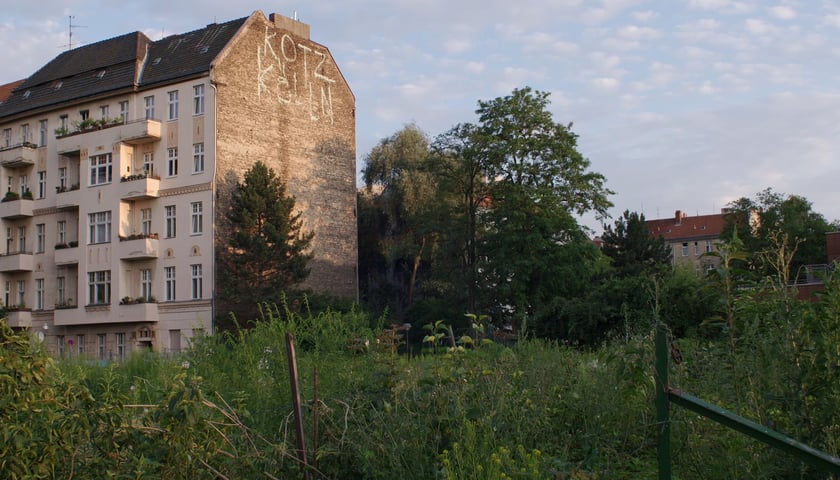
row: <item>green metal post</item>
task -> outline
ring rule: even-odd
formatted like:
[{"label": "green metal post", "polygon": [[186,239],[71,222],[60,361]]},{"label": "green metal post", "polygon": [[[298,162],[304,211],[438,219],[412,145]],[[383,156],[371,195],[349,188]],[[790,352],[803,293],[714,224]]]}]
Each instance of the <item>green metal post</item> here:
[{"label": "green metal post", "polygon": [[656,394],[655,398],[656,410],[656,423],[659,430],[657,445],[659,476],[659,480],[671,480],[670,437],[670,423],[668,389],[668,357],[666,337],[667,333],[664,325],[657,323],[655,342],[655,382]]}]

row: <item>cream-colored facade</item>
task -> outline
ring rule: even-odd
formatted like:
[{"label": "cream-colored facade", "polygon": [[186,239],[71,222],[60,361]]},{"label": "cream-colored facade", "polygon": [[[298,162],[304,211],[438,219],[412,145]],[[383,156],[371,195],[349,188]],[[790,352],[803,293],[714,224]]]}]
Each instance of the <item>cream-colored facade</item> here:
[{"label": "cream-colored facade", "polygon": [[[215,275],[214,248],[225,243],[224,231],[216,225],[225,203],[224,190],[258,159],[282,174],[302,210],[305,228],[315,232],[313,276],[325,292],[347,296],[356,295],[355,182],[355,138],[354,99],[326,49],[308,40],[308,25],[256,12],[249,17],[151,43],[141,34],[113,39],[74,53],[72,67],[63,66],[61,55],[18,87],[0,107],[0,234],[5,242],[0,253],[0,285],[12,328],[30,328],[56,354],[115,360],[141,348],[174,353],[186,347],[194,336],[213,328]],[[295,89],[281,90],[276,71],[295,76]],[[182,66],[201,54],[210,55],[191,69]],[[129,58],[107,59],[112,51],[130,52]],[[260,76],[260,56],[274,66]],[[107,81],[122,68],[126,81]],[[88,92],[81,96],[62,92],[62,88]],[[262,55],[243,42],[259,43]],[[298,118],[301,123],[286,126],[281,122]],[[260,84],[276,70],[271,84]],[[311,66],[304,66],[304,55],[310,55]]]}]

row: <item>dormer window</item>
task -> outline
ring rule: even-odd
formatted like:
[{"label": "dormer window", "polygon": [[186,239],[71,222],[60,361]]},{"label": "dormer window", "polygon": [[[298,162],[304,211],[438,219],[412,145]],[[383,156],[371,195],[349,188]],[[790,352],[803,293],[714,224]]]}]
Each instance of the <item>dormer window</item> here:
[{"label": "dormer window", "polygon": [[105,75],[106,74],[106,70],[102,70],[98,72],[97,77],[98,79],[102,79]]},{"label": "dormer window", "polygon": [[61,80],[55,80],[57,81],[53,82],[52,87],[54,90],[58,90],[62,87],[63,83],[63,81]]},{"label": "dormer window", "polygon": [[23,100],[28,99],[31,93],[31,91],[30,90],[26,90],[22,96]]}]

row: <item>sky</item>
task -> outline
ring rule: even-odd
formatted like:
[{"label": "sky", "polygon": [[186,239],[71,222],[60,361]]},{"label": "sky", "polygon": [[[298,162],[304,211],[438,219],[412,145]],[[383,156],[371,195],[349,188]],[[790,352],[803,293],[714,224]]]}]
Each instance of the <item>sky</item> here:
[{"label": "sky", "polygon": [[[694,216],[718,213],[728,202],[771,188],[776,192],[804,196],[829,222],[840,219],[840,6],[840,1],[814,0],[540,0],[429,0],[278,2],[204,0],[168,1],[43,0],[36,2],[9,2],[0,12],[0,85],[27,77],[67,47],[69,15],[75,25],[71,41],[76,46],[139,30],[154,40],[252,14],[255,10],[295,17],[311,26],[311,38],[329,49],[356,96],[358,169],[363,167],[365,157],[378,142],[413,122],[433,138],[459,123],[476,121],[477,101],[498,98],[526,85],[549,94],[555,122],[572,125],[580,151],[591,163],[590,170],[603,174],[613,194],[610,223],[625,210],[641,212],[649,219],[672,217],[677,209]],[[600,234],[602,223],[587,215],[580,221]]]}]

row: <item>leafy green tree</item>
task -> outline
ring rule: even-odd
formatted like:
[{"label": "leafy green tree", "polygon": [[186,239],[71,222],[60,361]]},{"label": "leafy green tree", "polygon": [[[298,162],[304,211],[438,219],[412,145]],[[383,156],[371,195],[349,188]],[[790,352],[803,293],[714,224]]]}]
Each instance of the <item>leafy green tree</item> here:
[{"label": "leafy green tree", "polygon": [[307,263],[313,257],[307,250],[314,235],[303,231],[300,213],[295,211],[295,198],[287,195],[285,185],[271,168],[258,160],[244,175],[243,182],[238,184],[231,195],[231,208],[225,213],[230,229],[230,235],[226,246],[219,251],[220,296],[223,315],[232,312],[241,320],[252,320],[258,317],[258,302],[277,300],[285,291],[292,289],[305,279],[309,273]]},{"label": "leafy green tree", "polygon": [[668,268],[671,260],[671,251],[662,238],[653,238],[645,225],[645,218],[643,214],[625,210],[622,216],[615,221],[614,226],[604,225],[602,252],[610,258],[613,266],[621,276],[629,276],[652,272],[661,272]]}]

